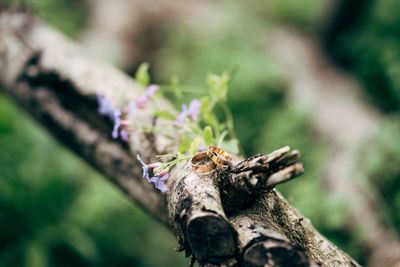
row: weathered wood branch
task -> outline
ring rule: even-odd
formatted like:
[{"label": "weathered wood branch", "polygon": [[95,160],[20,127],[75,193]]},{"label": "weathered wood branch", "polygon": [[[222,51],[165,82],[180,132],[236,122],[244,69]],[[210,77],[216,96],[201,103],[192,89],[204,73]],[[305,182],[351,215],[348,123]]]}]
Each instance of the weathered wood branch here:
[{"label": "weathered wood branch", "polygon": [[[113,140],[110,133],[112,126],[110,120],[96,112],[95,92],[99,89],[107,96],[123,95],[126,107],[130,99],[135,99],[139,93],[133,80],[116,70],[87,57],[80,49],[26,12],[15,10],[2,10],[0,14],[0,83],[4,86],[4,90],[60,140],[101,172],[153,216],[174,230],[183,249],[192,254],[204,266],[263,266],[267,264],[277,266],[311,266],[313,260],[326,266],[359,266],[346,253],[340,250],[319,234],[273,187],[278,184],[293,178],[302,172],[302,165],[297,162],[298,152],[291,152],[287,148],[266,156],[259,155],[243,161],[236,161],[232,169],[200,175],[193,172],[188,162],[183,162],[171,170],[168,184],[171,189],[164,196],[141,176],[141,166],[134,155],[139,153],[145,162],[151,162],[157,154],[175,153],[180,136],[179,131],[171,135],[139,131],[132,133],[129,143]],[[166,122],[154,117],[154,107],[149,107],[137,112],[137,120],[151,122],[153,126],[163,129]],[[159,109],[172,109],[168,101],[157,99],[155,105]],[[245,196],[240,202],[236,200]]]},{"label": "weathered wood branch", "polygon": [[298,162],[299,152],[295,150],[289,154],[290,148],[287,146],[267,155],[256,155],[240,162],[232,168],[227,178],[220,181],[221,185],[222,202],[226,211],[230,211],[248,205],[263,193],[279,184],[287,181],[298,176],[304,171],[302,163]]}]

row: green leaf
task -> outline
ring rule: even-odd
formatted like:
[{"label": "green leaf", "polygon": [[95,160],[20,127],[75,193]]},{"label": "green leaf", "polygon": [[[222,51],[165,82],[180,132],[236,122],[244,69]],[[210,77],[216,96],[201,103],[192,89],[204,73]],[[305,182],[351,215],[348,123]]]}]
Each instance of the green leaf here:
[{"label": "green leaf", "polygon": [[192,142],[190,146],[189,153],[189,154],[193,156],[194,155],[195,155],[198,150],[199,145],[202,140],[202,138],[200,137],[196,137]]},{"label": "green leaf", "polygon": [[190,147],[192,140],[191,136],[186,132],[178,148],[178,151],[181,153],[185,153]]},{"label": "green leaf", "polygon": [[212,109],[211,104],[211,100],[209,96],[205,96],[200,99],[201,104],[202,104],[200,108],[201,112],[203,115],[207,113],[211,112]]},{"label": "green leaf", "polygon": [[174,121],[175,120],[175,116],[168,111],[164,110],[158,110],[154,112],[157,117],[163,118],[165,119]]},{"label": "green leaf", "polygon": [[227,151],[233,154],[238,154],[239,152],[239,141],[236,139],[232,139],[228,141],[223,141],[221,147],[222,148]]},{"label": "green leaf", "polygon": [[210,88],[210,92],[212,97],[218,100],[224,101],[224,103],[227,99],[227,95],[230,78],[230,77],[227,72],[223,72],[220,76],[215,74],[209,74],[207,77],[207,83],[209,84]]},{"label": "green leaf", "polygon": [[206,126],[204,129],[204,136],[203,134],[204,140],[207,146],[209,146],[213,144],[213,132],[211,127],[210,126]]},{"label": "green leaf", "polygon": [[148,87],[150,83],[150,76],[148,72],[149,68],[149,64],[147,62],[143,62],[138,68],[138,69],[136,72],[135,78],[137,82],[145,87]]}]

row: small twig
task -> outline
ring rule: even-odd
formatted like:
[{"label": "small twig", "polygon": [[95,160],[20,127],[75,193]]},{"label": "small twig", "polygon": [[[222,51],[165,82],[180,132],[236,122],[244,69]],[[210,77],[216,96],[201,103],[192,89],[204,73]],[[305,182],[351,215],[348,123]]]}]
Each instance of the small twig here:
[{"label": "small twig", "polygon": [[297,162],[281,170],[280,171],[269,176],[265,184],[266,189],[272,188],[281,183],[287,182],[288,181],[296,177],[304,172],[303,164],[299,162]]}]

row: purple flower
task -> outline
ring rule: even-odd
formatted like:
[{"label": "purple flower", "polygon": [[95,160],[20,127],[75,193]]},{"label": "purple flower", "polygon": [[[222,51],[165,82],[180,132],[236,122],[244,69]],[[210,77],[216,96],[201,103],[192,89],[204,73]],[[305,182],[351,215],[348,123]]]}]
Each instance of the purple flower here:
[{"label": "purple flower", "polygon": [[182,107],[182,111],[176,118],[175,123],[174,121],[174,126],[178,126],[179,127],[183,126],[186,116],[189,114],[188,111],[186,104],[183,104]]},{"label": "purple flower", "polygon": [[127,130],[126,129],[122,129],[120,132],[120,136],[123,141],[128,142],[129,140],[129,135]]},{"label": "purple flower", "polygon": [[160,87],[157,85],[150,85],[147,89],[146,94],[150,96],[148,97],[152,97],[156,92],[160,90]]},{"label": "purple flower", "polygon": [[119,130],[119,128],[121,124],[121,120],[119,116],[117,117],[115,117],[113,130],[112,132],[112,136],[114,139],[118,138]]},{"label": "purple flower", "polygon": [[140,162],[142,164],[143,172],[143,177],[145,177],[149,183],[151,182],[155,184],[156,188],[160,190],[161,192],[165,192],[170,188],[163,182],[169,178],[169,171],[165,170],[161,173],[150,178],[149,177],[149,169],[153,169],[153,173],[157,173],[157,171],[161,166],[162,168],[162,163],[160,162],[153,163],[148,165],[143,162],[138,153],[137,158]]},{"label": "purple flower", "polygon": [[109,116],[112,120],[113,118],[115,109],[113,105],[113,101],[110,99],[103,97],[99,91],[98,90],[96,94],[97,96],[97,100],[99,105],[98,110],[98,111],[100,114]]},{"label": "purple flower", "polygon": [[143,107],[144,109],[146,105],[149,100],[149,97],[146,95],[144,95],[140,97],[137,101],[137,105],[138,107],[143,109]]},{"label": "purple flower", "polygon": [[158,188],[162,193],[166,192],[169,188],[163,181],[167,180],[169,177],[169,172],[168,172],[163,175],[158,175],[151,178],[150,177],[150,181],[154,183],[157,189]]},{"label": "purple flower", "polygon": [[111,119],[115,121],[115,120],[119,118],[119,120],[122,114],[121,110],[118,108],[114,108],[111,115]]},{"label": "purple flower", "polygon": [[[114,112],[114,118],[113,116],[114,124],[112,133],[112,137],[115,139],[117,139],[119,135],[123,141],[128,141],[129,139],[128,131],[127,131],[126,127],[129,126],[130,122],[126,120],[122,120],[121,117],[121,112],[119,109],[115,109]],[[120,126],[123,129],[119,130]]]},{"label": "purple flower", "polygon": [[192,100],[189,106],[189,114],[193,121],[197,121],[200,114],[200,108],[202,104],[199,100],[195,99],[193,100]]},{"label": "purple flower", "polygon": [[149,166],[144,163],[141,158],[139,154],[137,154],[137,158],[142,165],[143,173],[143,177],[144,177],[149,181],[147,182],[151,182],[149,176],[148,172],[149,170]]},{"label": "purple flower", "polygon": [[147,103],[151,98],[160,88],[158,85],[150,85],[147,89],[144,95],[140,97],[137,101],[137,107],[141,108],[145,108],[145,107]]},{"label": "purple flower", "polygon": [[122,140],[127,141],[129,137],[127,132],[125,128],[119,132],[120,125],[124,122],[121,118],[122,113],[120,109],[116,107],[114,107],[113,102],[111,99],[104,98],[101,94],[102,93],[98,92],[96,93],[99,106],[98,108],[98,112],[103,115],[107,115],[110,119],[114,121],[114,124],[112,132],[112,136],[114,139],[118,138],[119,133],[121,136]]},{"label": "purple flower", "polygon": [[195,99],[191,101],[191,102],[189,105],[189,110],[185,104],[182,105],[182,111],[176,118],[175,123],[174,121],[174,126],[178,126],[179,127],[183,126],[186,116],[188,116],[189,115],[193,121],[197,121],[199,116],[200,116],[200,111],[201,103],[199,100]]}]

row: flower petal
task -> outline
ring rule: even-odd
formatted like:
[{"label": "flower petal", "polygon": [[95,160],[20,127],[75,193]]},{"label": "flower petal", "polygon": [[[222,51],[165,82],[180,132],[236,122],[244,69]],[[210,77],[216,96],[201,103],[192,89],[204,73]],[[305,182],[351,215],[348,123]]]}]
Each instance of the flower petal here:
[{"label": "flower petal", "polygon": [[183,126],[183,125],[185,121],[185,119],[188,114],[188,110],[186,105],[184,103],[182,106],[182,111],[176,118],[175,123],[174,121],[174,126],[178,126],[179,127]]},{"label": "flower petal", "polygon": [[192,100],[189,106],[189,114],[193,121],[197,121],[201,111],[200,112],[200,108],[202,104],[199,100],[195,99],[193,100]]},{"label": "flower petal", "polygon": [[146,92],[146,96],[147,94],[150,99],[156,92],[160,90],[160,87],[158,85],[152,84],[154,85],[151,85],[147,88]]},{"label": "flower petal", "polygon": [[142,165],[143,173],[143,177],[147,177],[145,178],[149,181],[147,182],[150,182],[150,180],[148,172],[149,168],[148,165],[145,164],[142,160],[139,154],[137,154],[137,158]]},{"label": "flower petal", "polygon": [[145,107],[147,103],[151,98],[160,88],[158,85],[150,85],[147,89],[144,95],[141,96],[137,101],[137,107],[142,109],[145,108]]},{"label": "flower petal", "polygon": [[168,179],[169,177],[169,172],[167,171],[168,172],[164,172],[160,174],[160,181],[163,181]]},{"label": "flower petal", "polygon": [[137,107],[142,109],[145,108],[146,105],[150,98],[145,94],[146,95],[141,96],[137,101]]},{"label": "flower petal", "polygon": [[107,98],[103,97],[99,91],[96,92],[96,93],[98,104],[98,111],[100,114],[109,116],[111,119],[113,116],[114,109],[112,100]]},{"label": "flower petal", "polygon": [[120,132],[120,136],[123,141],[128,142],[129,140],[129,134],[127,130],[126,129],[122,129]]},{"label": "flower petal", "polygon": [[118,119],[120,119],[122,113],[120,109],[118,108],[114,108],[116,109],[113,109],[112,113],[112,117],[111,117],[114,121]]},{"label": "flower petal", "polygon": [[158,176],[154,176],[150,178],[150,182],[153,182],[155,185],[160,179],[160,177]]},{"label": "flower petal", "polygon": [[120,118],[118,117],[117,116],[114,122],[114,125],[112,133],[112,137],[115,139],[118,138],[118,130],[120,126],[121,122]]},{"label": "flower petal", "polygon": [[158,188],[161,192],[165,193],[169,188],[164,182],[160,181],[156,184],[156,188]]}]

